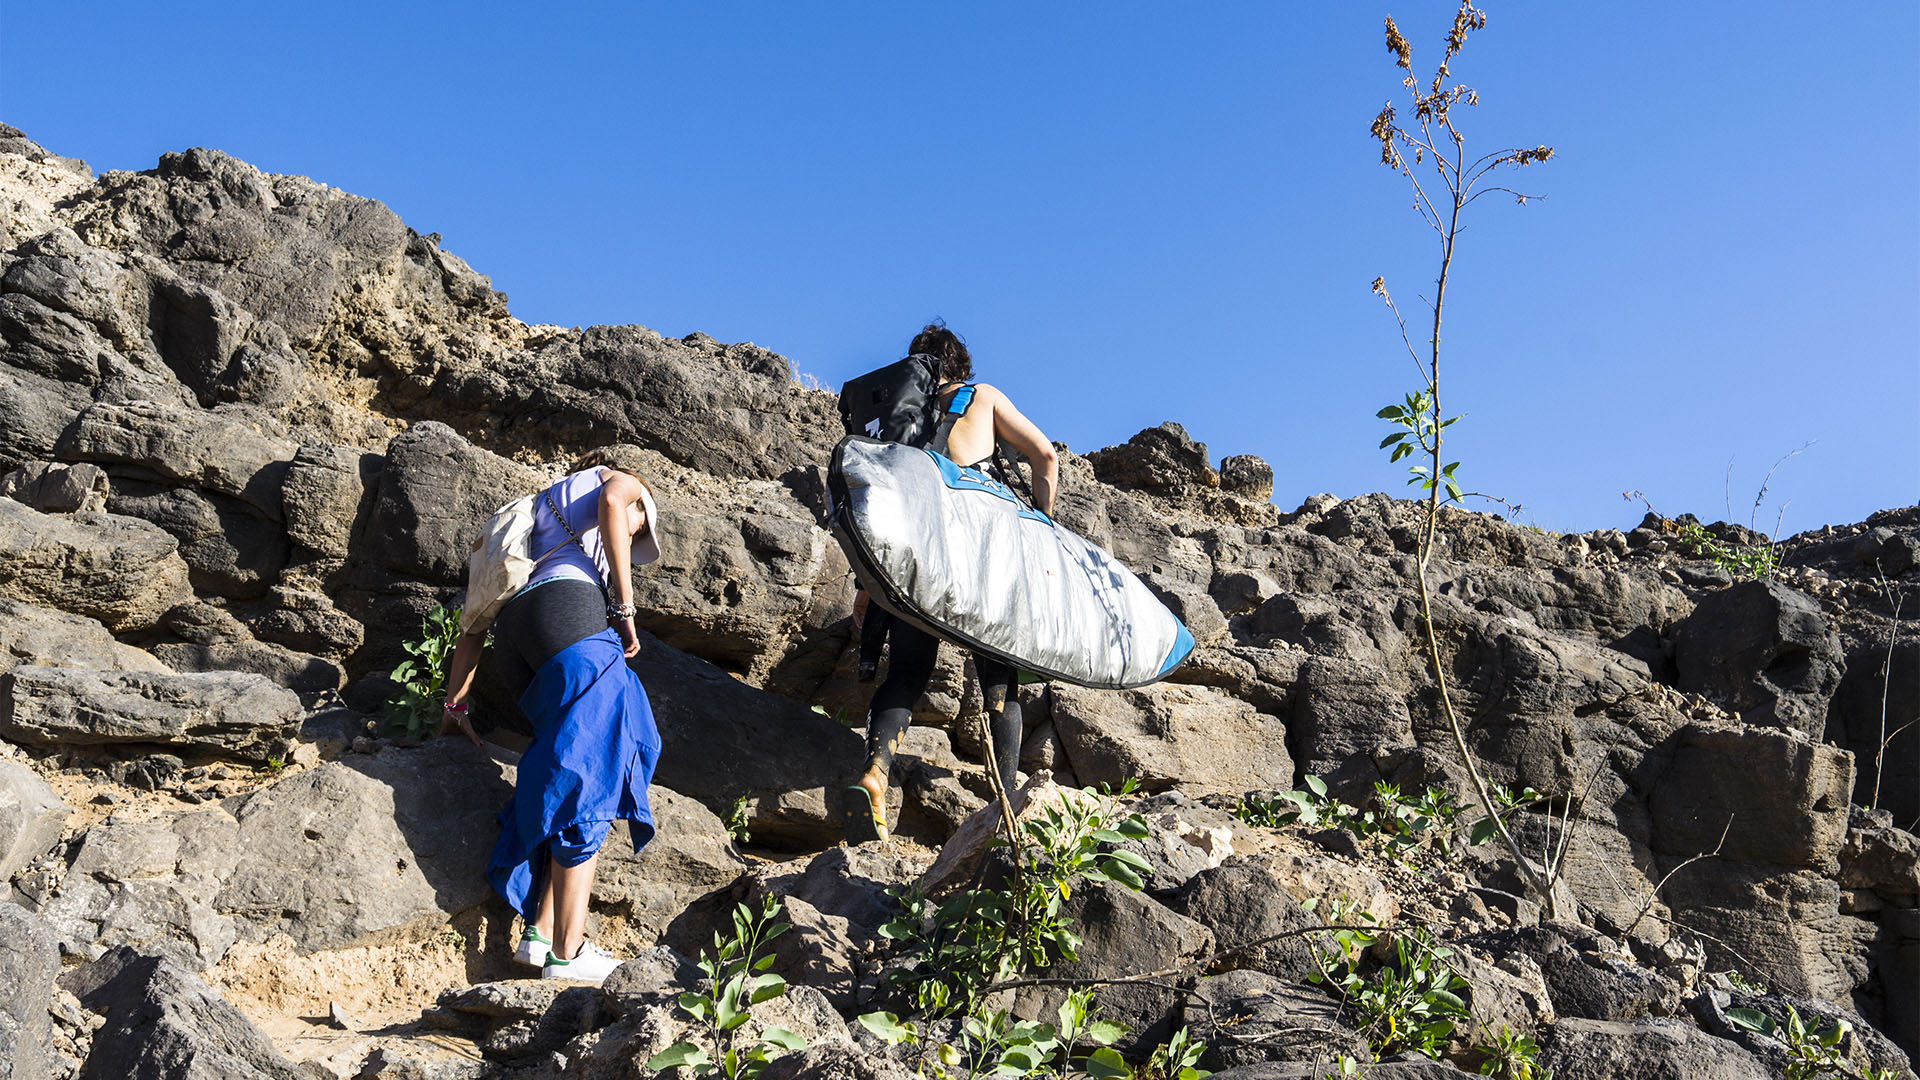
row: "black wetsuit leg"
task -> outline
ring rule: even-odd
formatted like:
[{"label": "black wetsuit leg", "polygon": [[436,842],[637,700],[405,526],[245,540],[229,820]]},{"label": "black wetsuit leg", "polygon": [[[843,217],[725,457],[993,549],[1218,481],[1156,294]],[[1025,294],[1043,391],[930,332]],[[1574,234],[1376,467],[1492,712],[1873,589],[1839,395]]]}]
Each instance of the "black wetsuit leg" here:
[{"label": "black wetsuit leg", "polygon": [[1024,729],[1022,706],[1014,692],[1018,675],[1017,669],[996,659],[975,653],[972,659],[981,685],[984,708],[989,718],[994,764],[1004,790],[1011,793],[1014,789]]},{"label": "black wetsuit leg", "polygon": [[939,639],[897,619],[892,619],[888,633],[889,663],[887,675],[876,690],[871,703],[868,727],[868,751],[870,762],[878,764],[882,770],[890,770],[894,753],[910,722],[913,707],[929,686],[938,655]]},{"label": "black wetsuit leg", "polygon": [[859,681],[867,681],[871,679],[886,647],[888,631],[896,620],[892,614],[874,605],[870,605],[860,630],[859,661]]}]

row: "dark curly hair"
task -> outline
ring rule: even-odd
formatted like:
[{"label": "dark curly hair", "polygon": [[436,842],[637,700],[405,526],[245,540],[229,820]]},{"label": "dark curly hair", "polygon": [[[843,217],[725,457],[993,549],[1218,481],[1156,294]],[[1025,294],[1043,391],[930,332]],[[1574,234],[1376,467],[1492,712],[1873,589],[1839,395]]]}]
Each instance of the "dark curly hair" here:
[{"label": "dark curly hair", "polygon": [[943,319],[935,319],[924,327],[913,339],[908,350],[910,354],[922,354],[932,356],[940,362],[940,375],[944,382],[964,382],[973,378],[973,372],[970,354],[963,340],[947,327]]}]

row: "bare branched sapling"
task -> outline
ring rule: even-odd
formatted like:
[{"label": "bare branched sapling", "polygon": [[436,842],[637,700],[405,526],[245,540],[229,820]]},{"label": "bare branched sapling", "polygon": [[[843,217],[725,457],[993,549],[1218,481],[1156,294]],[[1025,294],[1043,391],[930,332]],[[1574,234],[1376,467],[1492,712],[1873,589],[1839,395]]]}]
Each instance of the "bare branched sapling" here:
[{"label": "bare branched sapling", "polygon": [[1477,104],[1477,92],[1463,85],[1446,85],[1454,62],[1471,32],[1485,27],[1485,14],[1469,0],[1462,0],[1446,38],[1444,56],[1424,87],[1413,74],[1412,47],[1390,17],[1385,21],[1386,44],[1406,74],[1402,81],[1411,99],[1412,123],[1406,125],[1390,101],[1373,120],[1372,133],[1380,144],[1381,162],[1403,174],[1413,190],[1415,207],[1438,238],[1438,270],[1431,307],[1431,330],[1424,357],[1412,342],[1404,318],[1388,293],[1384,278],[1374,279],[1373,290],[1389,304],[1410,356],[1421,371],[1424,387],[1378,413],[1401,429],[1382,439],[1381,448],[1392,447],[1390,461],[1418,455],[1409,483],[1419,485],[1426,494],[1416,562],[1420,612],[1430,664],[1445,717],[1479,801],[1529,883],[1554,908],[1553,883],[1559,860],[1541,869],[1524,853],[1502,820],[1489,787],[1467,743],[1462,722],[1453,704],[1433,622],[1428,573],[1441,507],[1463,498],[1455,472],[1460,462],[1442,462],[1446,429],[1460,417],[1443,415],[1441,404],[1441,327],[1444,302],[1465,209],[1482,196],[1498,191],[1524,203],[1533,197],[1492,181],[1498,170],[1546,161],[1554,154],[1550,146],[1511,147],[1469,159],[1453,114],[1456,106]]}]

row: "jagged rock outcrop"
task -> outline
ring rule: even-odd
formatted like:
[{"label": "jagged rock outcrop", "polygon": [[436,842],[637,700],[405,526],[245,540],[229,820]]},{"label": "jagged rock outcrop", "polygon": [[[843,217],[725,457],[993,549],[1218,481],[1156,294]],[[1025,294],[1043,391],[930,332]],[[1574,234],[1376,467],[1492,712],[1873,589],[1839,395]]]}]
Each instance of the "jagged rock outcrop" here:
[{"label": "jagged rock outcrop", "polygon": [[[836,793],[860,768],[867,687],[854,678],[850,572],[827,532],[821,465],[839,432],[831,395],[804,388],[778,353],[629,326],[571,329],[521,324],[486,278],[376,202],[198,148],[104,177],[0,127],[0,735],[0,845],[22,936],[93,961],[50,990],[31,950],[0,1013],[14,1057],[80,1075],[280,1073],[293,1067],[193,972],[270,942],[297,958],[422,944],[463,925],[474,981],[440,1009],[481,1054],[454,1065],[386,1035],[340,1050],[335,1075],[593,1076],[643,1060],[686,1032],[672,996],[736,902],[788,898],[776,965],[796,986],[781,1015],[817,1042],[765,1075],[894,1076],[903,1068],[844,1019],[890,1000],[879,928],[900,912],[894,889],[952,890],[982,868],[995,814],[978,747],[979,697],[959,650],[944,650],[917,729],[900,753],[888,812],[912,842],[839,849]],[[1273,507],[1273,468],[1245,454],[1218,462],[1177,423],[1062,461],[1058,520],[1113,550],[1188,623],[1202,647],[1167,683],[1124,693],[1028,687],[1020,814],[1079,798],[1050,784],[1142,781],[1149,837],[1125,845],[1154,869],[1143,891],[1083,887],[1067,902],[1087,948],[1051,974],[1099,976],[1178,967],[1165,986],[1125,985],[1101,996],[1139,1051],[1180,1022],[1213,1035],[1207,1062],[1246,1076],[1300,1076],[1327,1053],[1365,1051],[1360,1019],[1304,977],[1313,959],[1301,937],[1199,962],[1262,935],[1303,929],[1338,901],[1381,922],[1419,921],[1455,944],[1477,1022],[1531,1033],[1559,1076],[1765,1075],[1775,1052],[1724,1025],[1722,971],[1920,1045],[1920,845],[1920,595],[1920,509],[1782,541],[1775,580],[1740,584],[1678,542],[1670,522],[1556,537],[1480,514],[1444,511],[1430,568],[1438,649],[1473,751],[1496,783],[1541,794],[1509,819],[1530,852],[1570,830],[1554,923],[1503,850],[1459,844],[1420,877],[1353,832],[1248,828],[1228,813],[1241,793],[1290,790],[1316,774],[1339,799],[1379,811],[1375,789],[1468,791],[1428,666],[1410,575],[1419,511],[1380,494]],[[459,603],[467,550],[483,517],[592,449],[617,442],[639,457],[659,497],[664,558],[634,575],[644,648],[636,661],[667,743],[653,797],[661,835],[636,856],[620,829],[604,854],[595,916],[640,954],[608,995],[526,992],[479,969],[510,921],[480,877],[512,775],[512,752],[381,736],[377,720],[404,643],[436,605]],[[1462,1045],[1449,1062],[1383,1061],[1380,1076],[1455,1076],[1479,1064]],[[514,707],[494,688],[475,707],[483,727],[513,743]],[[1861,1035],[1857,1063],[1906,1070],[1897,1048]],[[728,833],[742,829],[792,862],[745,861]],[[1053,988],[1023,987],[1013,1006],[1034,1017],[1058,1004]],[[1765,542],[1733,526],[1713,525],[1725,543]]]}]

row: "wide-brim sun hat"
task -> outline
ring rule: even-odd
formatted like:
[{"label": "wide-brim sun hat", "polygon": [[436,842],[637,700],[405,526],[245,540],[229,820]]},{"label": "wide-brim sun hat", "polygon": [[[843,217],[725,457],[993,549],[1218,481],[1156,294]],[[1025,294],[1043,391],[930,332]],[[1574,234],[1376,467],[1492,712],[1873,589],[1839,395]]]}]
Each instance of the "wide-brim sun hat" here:
[{"label": "wide-brim sun hat", "polygon": [[642,529],[633,538],[631,561],[633,565],[642,565],[656,561],[661,557],[661,548],[657,531],[658,512],[648,485],[642,480],[640,497],[644,514]]}]

